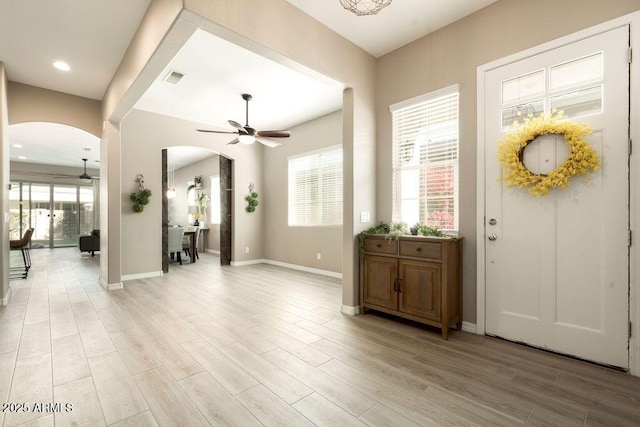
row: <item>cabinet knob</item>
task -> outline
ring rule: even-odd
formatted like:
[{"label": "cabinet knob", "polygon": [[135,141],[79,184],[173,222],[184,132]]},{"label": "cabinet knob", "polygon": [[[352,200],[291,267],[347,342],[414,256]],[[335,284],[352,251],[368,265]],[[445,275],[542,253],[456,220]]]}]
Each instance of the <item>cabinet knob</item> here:
[{"label": "cabinet knob", "polygon": [[379,243],[375,246],[378,248],[381,248],[382,245]]},{"label": "cabinet knob", "polygon": [[422,250],[422,248],[421,247],[417,247],[416,250],[417,252],[421,252]]}]

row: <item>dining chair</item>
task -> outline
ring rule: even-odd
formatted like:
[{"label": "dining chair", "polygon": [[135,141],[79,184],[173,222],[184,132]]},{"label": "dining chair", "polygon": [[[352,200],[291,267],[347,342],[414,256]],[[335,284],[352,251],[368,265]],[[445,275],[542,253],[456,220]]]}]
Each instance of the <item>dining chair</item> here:
[{"label": "dining chair", "polygon": [[22,238],[18,240],[10,240],[10,250],[21,250],[22,254],[23,261],[24,267],[10,267],[10,278],[27,278],[29,270],[31,266],[30,250],[29,246],[34,230],[33,228],[28,228]]},{"label": "dining chair", "polygon": [[185,255],[190,257],[191,255],[190,251],[191,243],[190,239],[193,238],[194,240],[194,254],[197,260],[199,258],[198,249],[197,249],[199,238],[200,231],[201,227],[195,227],[195,226],[187,231],[195,231],[195,235],[191,237],[185,236],[183,240],[183,248]]},{"label": "dining chair", "polygon": [[182,243],[184,232],[184,227],[169,227],[168,230],[168,252],[173,260],[175,253],[178,261],[182,265],[181,255],[182,249]]}]

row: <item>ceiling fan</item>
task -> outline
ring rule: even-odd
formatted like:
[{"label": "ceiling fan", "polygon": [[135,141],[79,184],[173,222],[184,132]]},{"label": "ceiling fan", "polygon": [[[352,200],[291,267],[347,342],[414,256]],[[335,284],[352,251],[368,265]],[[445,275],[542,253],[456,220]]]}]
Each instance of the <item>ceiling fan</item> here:
[{"label": "ceiling fan", "polygon": [[287,130],[278,130],[258,131],[248,125],[248,111],[249,101],[252,99],[252,95],[248,94],[242,94],[242,98],[246,103],[246,123],[244,127],[238,122],[232,120],[228,120],[229,124],[237,130],[235,131],[222,131],[202,129],[197,129],[197,131],[202,132],[228,134],[236,134],[238,137],[226,144],[235,144],[240,143],[248,145],[256,141],[268,147],[276,147],[281,145],[281,143],[268,139],[271,138],[283,138],[290,137],[291,133]]},{"label": "ceiling fan", "polygon": [[87,174],[87,160],[89,159],[83,158],[84,166],[84,172],[80,175],[78,177],[79,180],[86,181],[90,181],[94,179],[99,179],[99,177],[94,177]]},{"label": "ceiling fan", "polygon": [[64,174],[59,173],[53,174],[49,174],[57,178],[75,178],[80,181],[89,182],[93,180],[99,180],[99,176],[92,176],[88,174],[87,173],[87,163],[88,159],[84,158],[83,157],[84,166],[84,170],[82,174],[78,175]]}]

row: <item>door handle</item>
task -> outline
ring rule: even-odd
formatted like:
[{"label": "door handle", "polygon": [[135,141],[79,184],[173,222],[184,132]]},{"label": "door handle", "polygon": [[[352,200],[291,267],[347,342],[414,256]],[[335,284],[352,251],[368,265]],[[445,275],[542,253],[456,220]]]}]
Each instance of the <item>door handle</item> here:
[{"label": "door handle", "polygon": [[488,240],[493,241],[497,240],[497,235],[493,233],[492,233],[488,235]]}]

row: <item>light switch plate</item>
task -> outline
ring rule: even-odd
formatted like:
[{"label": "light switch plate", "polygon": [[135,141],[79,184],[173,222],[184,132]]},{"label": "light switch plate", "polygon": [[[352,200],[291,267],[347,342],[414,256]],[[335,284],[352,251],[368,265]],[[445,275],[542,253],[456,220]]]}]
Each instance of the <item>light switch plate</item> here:
[{"label": "light switch plate", "polygon": [[370,213],[367,211],[362,211],[360,215],[360,222],[363,223],[369,223],[370,221]]}]

